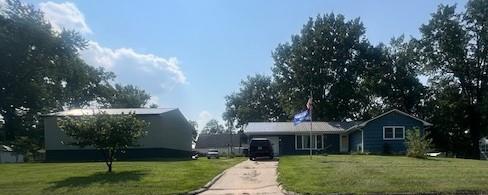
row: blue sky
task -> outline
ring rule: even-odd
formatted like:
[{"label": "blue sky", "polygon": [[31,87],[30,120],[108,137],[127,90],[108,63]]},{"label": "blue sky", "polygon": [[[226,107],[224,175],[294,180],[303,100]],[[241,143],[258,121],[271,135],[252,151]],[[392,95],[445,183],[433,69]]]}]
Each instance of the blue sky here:
[{"label": "blue sky", "polygon": [[372,43],[387,42],[394,36],[405,35],[419,36],[418,27],[427,21],[440,3],[449,4],[457,3],[459,8],[464,7],[466,1],[427,1],[423,0],[397,1],[378,0],[374,1],[286,1],[280,0],[264,1],[260,0],[246,1],[165,1],[147,0],[139,1],[117,0],[44,1],[32,0],[26,1],[41,8],[54,26],[58,28],[64,27],[79,30],[90,43],[89,47],[81,56],[91,65],[104,67],[118,75],[117,83],[134,84],[148,91],[153,97],[151,101],[157,103],[162,107],[178,107],[188,119],[197,120],[201,126],[212,117],[221,120],[221,115],[225,108],[225,96],[239,89],[239,82],[247,76],[258,73],[271,74],[272,59],[270,54],[278,44],[289,41],[292,34],[297,34],[308,18],[327,13],[343,14],[348,19],[360,17],[366,28],[366,36]]}]

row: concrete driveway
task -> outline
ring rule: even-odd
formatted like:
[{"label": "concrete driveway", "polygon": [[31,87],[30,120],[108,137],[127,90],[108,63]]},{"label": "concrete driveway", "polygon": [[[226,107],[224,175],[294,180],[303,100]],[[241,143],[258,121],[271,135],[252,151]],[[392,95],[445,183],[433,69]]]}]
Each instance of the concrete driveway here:
[{"label": "concrete driveway", "polygon": [[206,191],[200,194],[207,195],[231,195],[264,194],[282,194],[282,193],[278,186],[277,179],[277,169],[278,161],[273,161],[269,160],[263,161],[253,161],[247,160],[227,170],[222,177],[221,177]]}]

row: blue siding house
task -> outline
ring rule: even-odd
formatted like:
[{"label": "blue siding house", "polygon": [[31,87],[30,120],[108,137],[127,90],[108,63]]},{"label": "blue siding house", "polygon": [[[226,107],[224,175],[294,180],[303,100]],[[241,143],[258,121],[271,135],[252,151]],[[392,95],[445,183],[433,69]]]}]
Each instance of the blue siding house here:
[{"label": "blue siding house", "polygon": [[250,122],[245,126],[244,131],[249,139],[256,138],[268,138],[272,143],[275,155],[302,154],[308,154],[311,148],[316,152],[339,153],[359,152],[380,153],[405,153],[406,149],[405,144],[405,132],[410,129],[418,128],[422,134],[427,127],[432,126],[432,124],[408,114],[399,110],[394,109],[366,121],[334,122],[303,122],[296,126],[291,122]]}]

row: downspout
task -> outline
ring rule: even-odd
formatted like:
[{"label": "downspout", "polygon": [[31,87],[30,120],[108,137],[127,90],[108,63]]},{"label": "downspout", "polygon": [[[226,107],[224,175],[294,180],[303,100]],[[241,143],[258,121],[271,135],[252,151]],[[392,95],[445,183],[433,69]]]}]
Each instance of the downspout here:
[{"label": "downspout", "polygon": [[361,130],[361,136],[362,140],[361,147],[361,153],[364,153],[364,134],[363,129],[359,129]]}]

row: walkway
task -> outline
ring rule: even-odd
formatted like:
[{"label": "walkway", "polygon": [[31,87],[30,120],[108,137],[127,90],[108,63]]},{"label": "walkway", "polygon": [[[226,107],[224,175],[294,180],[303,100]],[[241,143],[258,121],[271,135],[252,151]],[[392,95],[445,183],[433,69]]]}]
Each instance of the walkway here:
[{"label": "walkway", "polygon": [[206,191],[200,194],[205,195],[233,195],[268,194],[282,194],[282,193],[278,186],[277,179],[277,169],[278,161],[253,161],[247,160],[227,170],[222,177],[221,177]]}]

